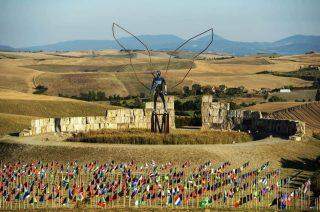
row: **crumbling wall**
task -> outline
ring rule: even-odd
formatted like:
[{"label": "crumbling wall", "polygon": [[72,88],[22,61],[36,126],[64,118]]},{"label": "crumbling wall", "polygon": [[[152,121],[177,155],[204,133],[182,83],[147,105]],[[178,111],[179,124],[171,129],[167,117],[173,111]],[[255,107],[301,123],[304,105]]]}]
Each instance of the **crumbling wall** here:
[{"label": "crumbling wall", "polygon": [[[105,129],[151,129],[151,117],[153,109],[153,102],[147,102],[145,109],[125,109],[107,110],[105,116],[72,117],[50,118],[36,119],[31,121],[30,129],[22,131],[20,134],[22,136],[29,136],[42,134],[46,133],[61,132],[83,132],[100,130]],[[169,128],[175,128],[175,122],[174,99],[173,95],[166,97],[169,116]],[[164,112],[163,105],[158,102],[157,107],[157,113],[159,114]]]},{"label": "crumbling wall", "polygon": [[223,129],[228,128],[228,123],[227,119],[228,115],[228,111],[230,110],[230,106],[229,103],[216,102],[212,102],[212,96],[210,95],[204,95],[202,98],[201,110],[202,118],[202,129]]},{"label": "crumbling wall", "polygon": [[237,130],[248,131],[252,133],[267,135],[275,135],[292,138],[301,137],[305,134],[305,123],[297,120],[283,120],[279,119],[263,118],[261,112],[257,111],[241,110],[230,110],[230,107],[228,103],[212,102],[212,96],[206,95],[202,99],[202,103],[201,107],[202,113],[202,129],[210,129]]}]

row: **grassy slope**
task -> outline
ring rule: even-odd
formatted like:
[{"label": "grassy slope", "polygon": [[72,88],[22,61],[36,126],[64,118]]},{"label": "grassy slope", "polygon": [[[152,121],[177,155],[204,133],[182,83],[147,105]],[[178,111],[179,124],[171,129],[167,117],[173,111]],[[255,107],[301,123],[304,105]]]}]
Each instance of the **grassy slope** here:
[{"label": "grassy slope", "polygon": [[1,112],[0,120],[0,134],[3,134],[18,130],[21,130],[28,127],[32,118],[39,117],[51,117],[74,116],[84,116],[105,115],[105,111],[108,109],[114,109],[118,107],[116,107],[104,104],[105,105],[100,104],[58,97],[39,95],[30,94],[7,90],[0,90],[0,114]]},{"label": "grassy slope", "polygon": [[36,117],[19,115],[12,114],[8,114],[0,113],[0,135],[3,135],[11,132],[20,131],[29,127],[30,123],[31,120]]}]

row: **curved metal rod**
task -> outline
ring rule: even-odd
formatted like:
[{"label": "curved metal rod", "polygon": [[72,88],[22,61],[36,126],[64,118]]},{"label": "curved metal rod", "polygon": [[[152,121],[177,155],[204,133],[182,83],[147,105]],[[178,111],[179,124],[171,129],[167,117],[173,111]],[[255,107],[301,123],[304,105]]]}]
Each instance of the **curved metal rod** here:
[{"label": "curved metal rod", "polygon": [[132,63],[132,55],[130,51],[131,50],[126,49],[124,45],[120,43],[120,41],[116,38],[115,33],[115,29],[114,31],[115,26],[119,28],[132,36],[145,47],[148,52],[149,58],[149,66],[151,66],[151,54],[149,49],[147,45],[142,42],[139,38],[130,32],[119,25],[113,22],[112,29],[113,36],[118,45],[124,50],[128,53],[129,53],[129,57],[130,65],[134,73],[136,80],[145,88],[150,91],[150,88],[143,83],[139,78]]},{"label": "curved metal rod", "polygon": [[[210,41],[205,48],[192,57],[192,59],[191,64],[187,72],[184,76],[182,80],[180,81],[175,85],[170,88],[172,89],[176,87],[182,83],[188,75],[193,67],[192,67],[194,62],[196,58],[209,48],[213,41],[213,28],[211,28],[194,36],[185,41],[174,50],[174,52],[177,51],[181,48],[187,43],[191,40],[200,36],[206,33],[211,31],[211,37]],[[172,56],[170,55],[166,68],[166,73],[165,73],[167,76],[167,73]]]}]

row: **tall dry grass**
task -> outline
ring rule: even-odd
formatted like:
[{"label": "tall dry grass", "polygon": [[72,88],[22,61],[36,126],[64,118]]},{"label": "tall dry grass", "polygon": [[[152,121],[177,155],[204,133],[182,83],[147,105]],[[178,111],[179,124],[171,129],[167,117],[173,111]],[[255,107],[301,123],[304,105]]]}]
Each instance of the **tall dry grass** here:
[{"label": "tall dry grass", "polygon": [[151,133],[151,132],[147,130],[133,129],[128,130],[113,130],[93,131],[85,133],[78,133],[67,139],[67,141],[74,142],[104,143],[113,144],[137,144],[166,145],[189,144],[226,144],[247,142],[252,140],[249,134],[243,132],[227,131],[212,131],[180,130],[175,130],[168,134]]}]

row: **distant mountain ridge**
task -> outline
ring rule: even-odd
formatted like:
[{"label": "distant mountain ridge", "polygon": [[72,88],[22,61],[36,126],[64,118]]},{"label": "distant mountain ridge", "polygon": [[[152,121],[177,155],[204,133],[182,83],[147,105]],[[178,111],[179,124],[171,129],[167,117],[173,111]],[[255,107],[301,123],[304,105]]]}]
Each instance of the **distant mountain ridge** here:
[{"label": "distant mountain ridge", "polygon": [[[232,41],[217,35],[214,35],[213,43],[208,50],[209,51],[221,53],[226,53],[234,55],[248,55],[260,53],[294,54],[301,54],[310,51],[320,52],[320,36],[308,35],[295,35],[273,42],[248,42]],[[48,45],[25,47],[27,48],[17,48],[17,49],[7,46],[0,46],[0,50],[5,51],[62,51],[94,50],[111,49],[121,49],[114,40],[71,40]],[[175,35],[166,34],[168,35],[138,35],[139,39],[143,40],[152,50],[173,50],[185,40]],[[191,41],[183,50],[198,51],[204,47],[208,42],[210,37],[209,36],[205,36]],[[119,39],[120,42],[124,44],[127,49],[144,49],[142,45],[136,41],[133,37],[124,37]]]},{"label": "distant mountain ridge", "polygon": [[10,46],[4,45],[0,45],[0,51],[16,51],[16,49]]}]

